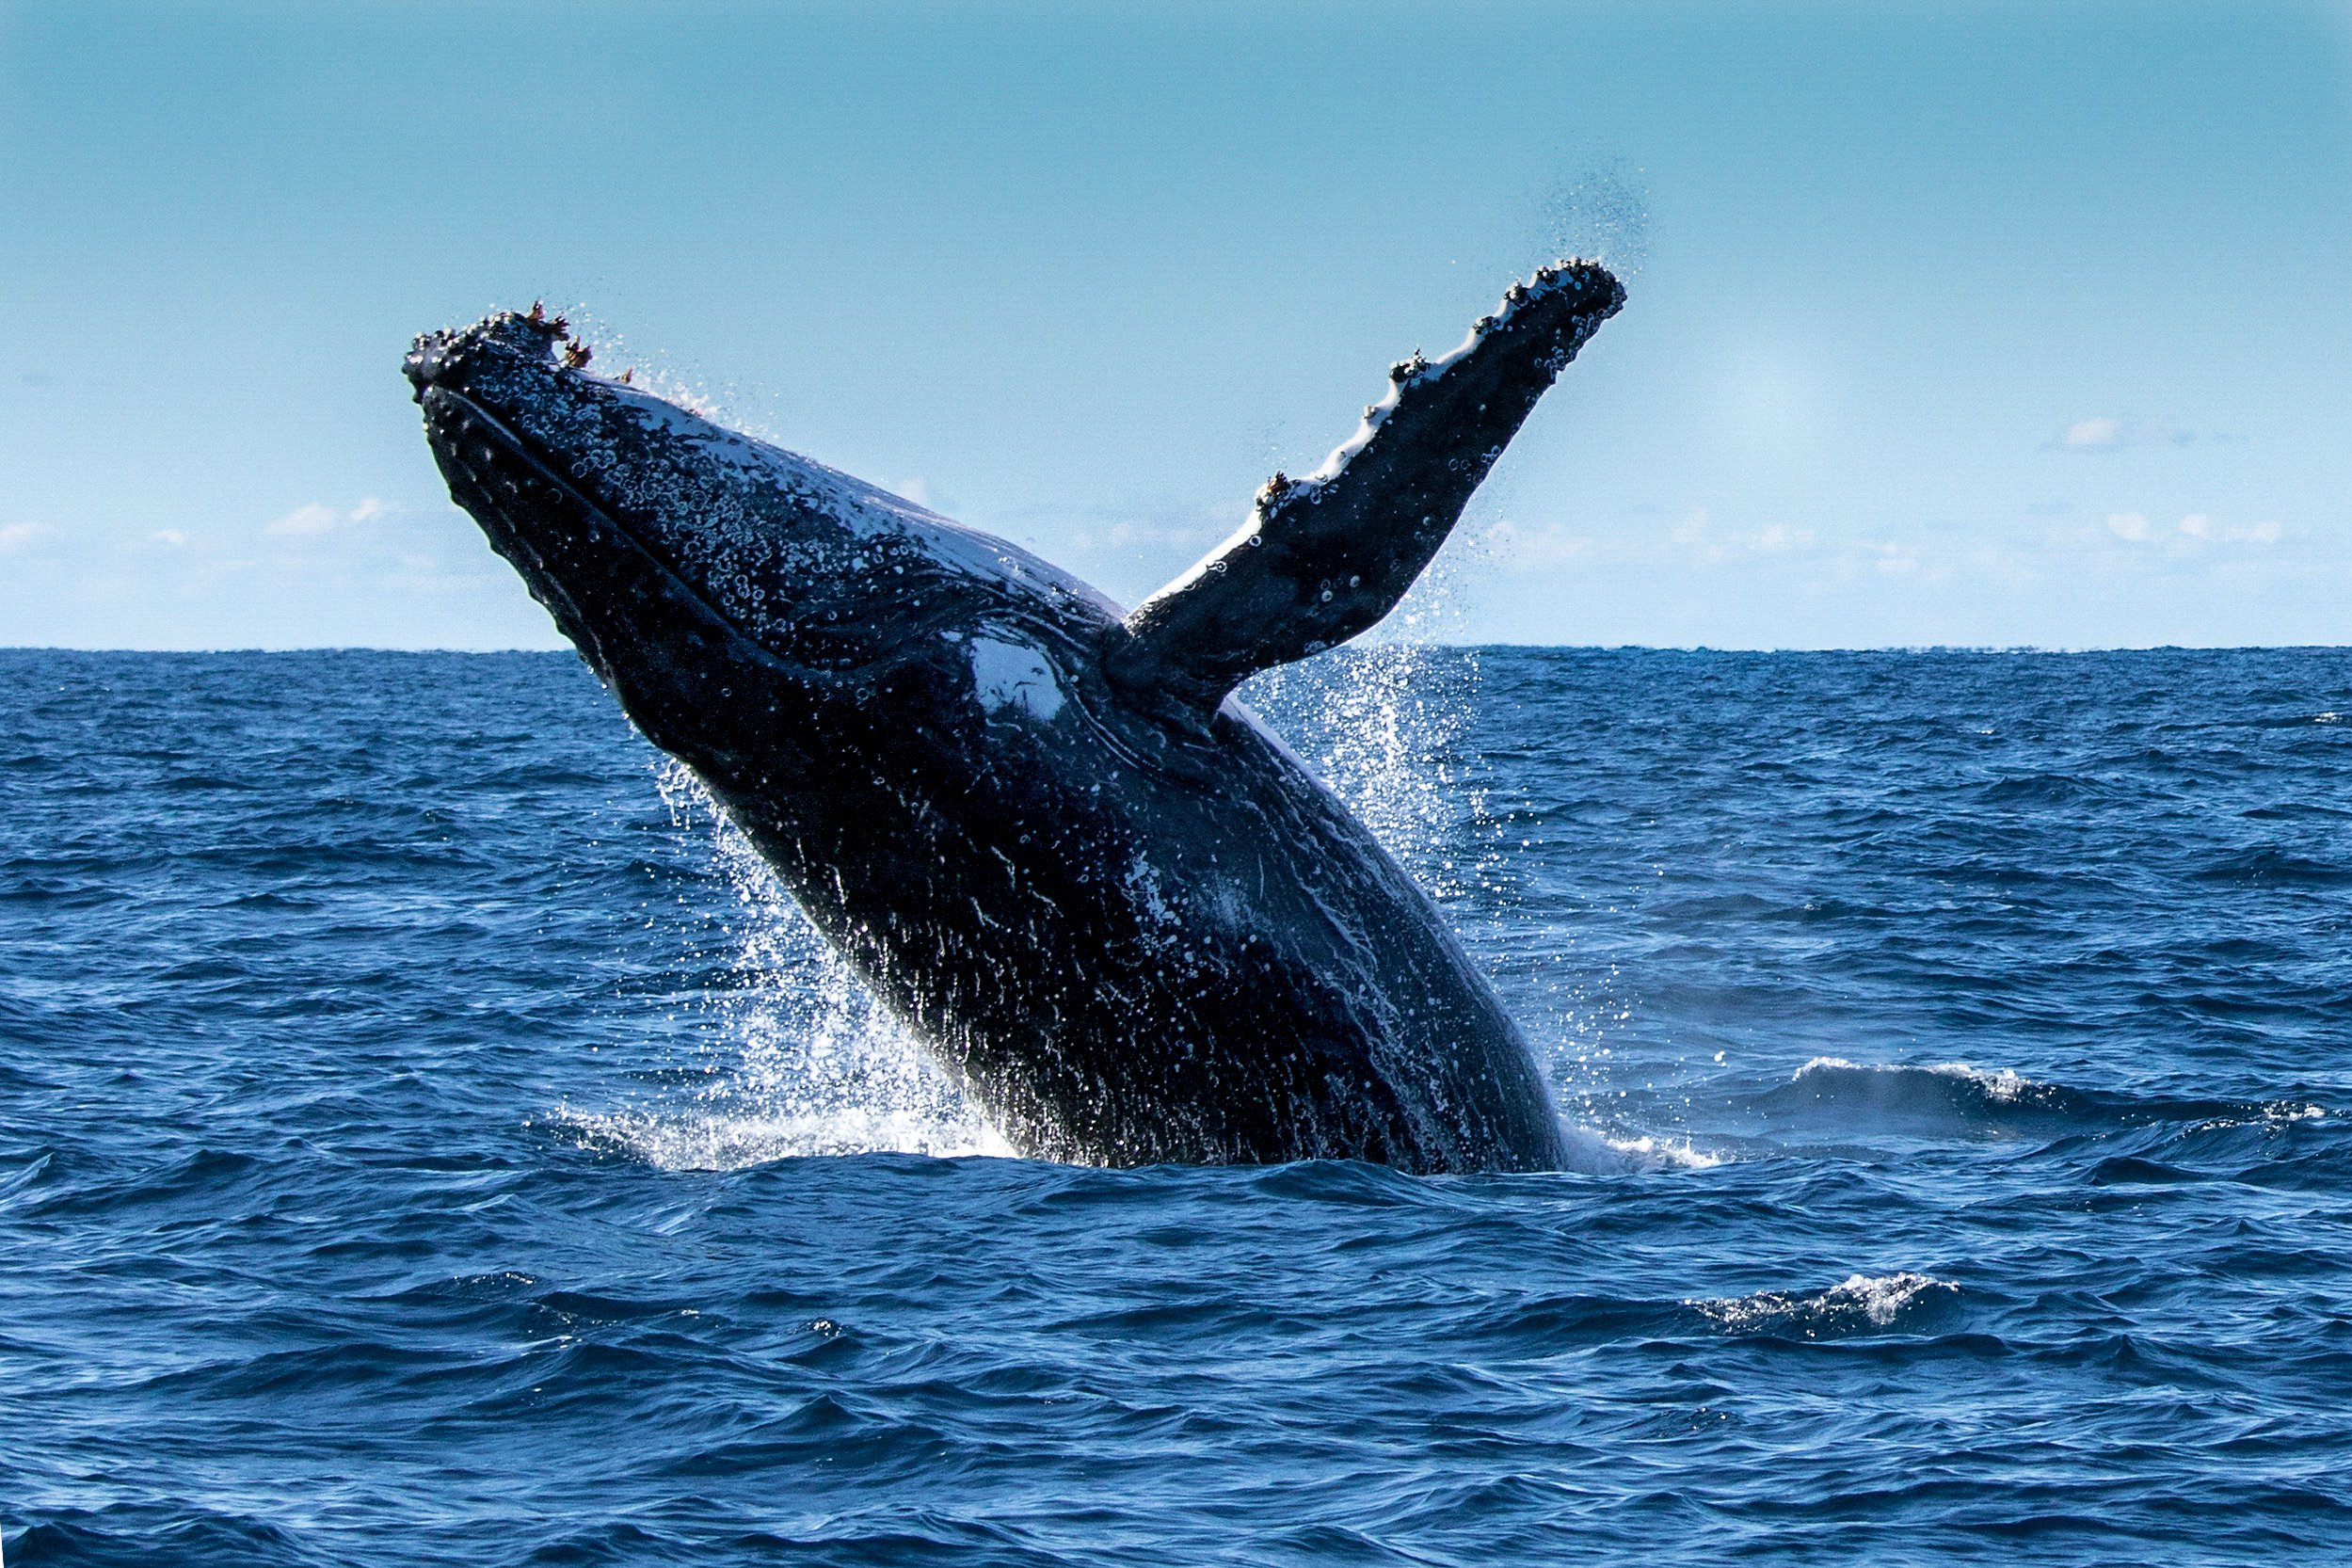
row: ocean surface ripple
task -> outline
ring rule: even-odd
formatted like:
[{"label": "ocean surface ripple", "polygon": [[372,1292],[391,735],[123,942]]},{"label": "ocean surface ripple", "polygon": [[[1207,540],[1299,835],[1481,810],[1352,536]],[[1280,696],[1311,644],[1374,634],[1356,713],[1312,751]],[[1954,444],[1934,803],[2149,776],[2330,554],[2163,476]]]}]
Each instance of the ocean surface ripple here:
[{"label": "ocean surface ripple", "polygon": [[829,957],[693,783],[635,737],[581,665],[563,655],[0,655],[0,1534],[8,1563],[1384,1564],[2341,1560],[2352,1503],[2352,652],[1736,654],[1387,648],[1346,652],[1259,680],[1251,698],[1415,869],[1490,973],[1552,1076],[1577,1168],[1557,1176],[1421,1180],[1358,1164],[1107,1172],[1016,1160]]}]

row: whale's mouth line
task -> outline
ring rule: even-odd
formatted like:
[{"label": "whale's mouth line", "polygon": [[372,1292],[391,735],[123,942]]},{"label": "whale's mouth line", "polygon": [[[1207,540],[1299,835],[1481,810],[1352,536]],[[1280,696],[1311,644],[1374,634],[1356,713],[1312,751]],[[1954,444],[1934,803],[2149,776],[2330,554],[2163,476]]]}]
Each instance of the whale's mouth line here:
[{"label": "whale's mouth line", "polygon": [[[617,537],[656,572],[667,587],[727,630],[732,639],[752,650],[757,658],[797,679],[833,680],[835,672],[807,667],[780,656],[728,616],[655,549],[609,510],[581,491],[519,431],[468,394],[437,383],[426,389],[481,424],[482,431],[532,471],[533,476],[576,505]],[[510,508],[498,506],[502,529],[537,558],[544,553],[513,520]],[[573,618],[583,621],[574,596],[541,558],[536,569],[550,589],[574,604]],[[459,438],[445,432],[437,424],[432,433],[456,452]]]},{"label": "whale's mouth line", "polygon": [[[533,471],[534,475],[614,533],[648,564],[669,588],[725,629],[735,642],[751,650],[753,658],[792,680],[829,688],[846,688],[874,678],[876,671],[901,661],[887,657],[844,669],[808,664],[779,653],[728,615],[655,548],[612,512],[580,489],[520,432],[467,393],[436,382],[427,389],[480,422],[483,431]],[[536,557],[540,552],[500,506],[500,526]],[[571,602],[573,596],[542,561],[536,570],[551,589]],[[458,441],[435,425],[431,433],[455,450]]]},{"label": "whale's mouth line", "polygon": [[[579,490],[519,431],[469,394],[437,383],[426,390],[477,420],[514,456],[520,458],[534,471],[534,476],[587,511],[676,579],[678,574],[666,566],[644,540],[603,506]],[[454,451],[458,447],[458,438],[437,427],[434,432]],[[680,579],[680,587],[693,590]]]}]

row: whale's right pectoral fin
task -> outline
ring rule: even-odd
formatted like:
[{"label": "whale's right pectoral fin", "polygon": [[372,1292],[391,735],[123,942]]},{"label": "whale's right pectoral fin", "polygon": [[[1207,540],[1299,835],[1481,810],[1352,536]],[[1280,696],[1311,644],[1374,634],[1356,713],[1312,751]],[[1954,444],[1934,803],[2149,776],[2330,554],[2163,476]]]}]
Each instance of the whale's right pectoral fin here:
[{"label": "whale's right pectoral fin", "polygon": [[1540,270],[1528,284],[1513,284],[1497,314],[1480,320],[1464,345],[1433,364],[1416,357],[1392,368],[1393,391],[1316,475],[1293,483],[1278,474],[1261,491],[1249,522],[1215,552],[1136,609],[1126,621],[1127,636],[1106,654],[1106,667],[1118,684],[1206,715],[1248,675],[1343,642],[1374,625],[1397,604],[1453,528],[1471,495],[1542,395],[1594,329],[1624,304],[1624,288],[1598,264],[1574,261]]}]

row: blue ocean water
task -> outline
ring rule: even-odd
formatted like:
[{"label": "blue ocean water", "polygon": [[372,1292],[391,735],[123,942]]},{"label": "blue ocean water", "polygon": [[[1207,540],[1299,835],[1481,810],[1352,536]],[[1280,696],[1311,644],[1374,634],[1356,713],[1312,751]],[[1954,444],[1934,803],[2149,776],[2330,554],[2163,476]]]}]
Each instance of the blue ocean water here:
[{"label": "blue ocean water", "polygon": [[8,1563],[828,1563],[1044,1564],[2341,1560],[2352,1517],[2352,651],[1782,655],[1389,648],[1345,654],[1261,681],[1254,698],[1434,889],[1552,1073],[1579,1168],[1558,1176],[1421,1180],[1362,1165],[1101,1172],[1012,1160],[840,971],[682,776],[636,738],[579,664],[560,656],[0,654],[0,1532]]}]

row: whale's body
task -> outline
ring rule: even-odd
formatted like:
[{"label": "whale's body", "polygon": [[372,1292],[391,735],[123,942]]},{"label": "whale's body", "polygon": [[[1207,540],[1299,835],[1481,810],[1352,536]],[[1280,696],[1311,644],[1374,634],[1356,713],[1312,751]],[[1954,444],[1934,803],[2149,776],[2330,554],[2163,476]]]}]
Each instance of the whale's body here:
[{"label": "whale's body", "polygon": [[1424,1172],[1552,1168],[1562,1151],[1546,1092],[1524,1042],[1428,899],[1362,825],[1228,694],[1248,673],[1337,642],[1377,620],[1418,573],[1527,410],[1623,293],[1597,266],[1544,271],[1445,361],[1399,365],[1394,392],[1318,476],[1270,483],[1243,532],[1132,615],[1040,559],[872,487],[588,371],[578,346],[557,359],[558,325],[511,313],[421,340],[407,364],[448,484],[648,738],[693,768],[850,965],[1026,1154],[1105,1165],[1359,1158]]}]

